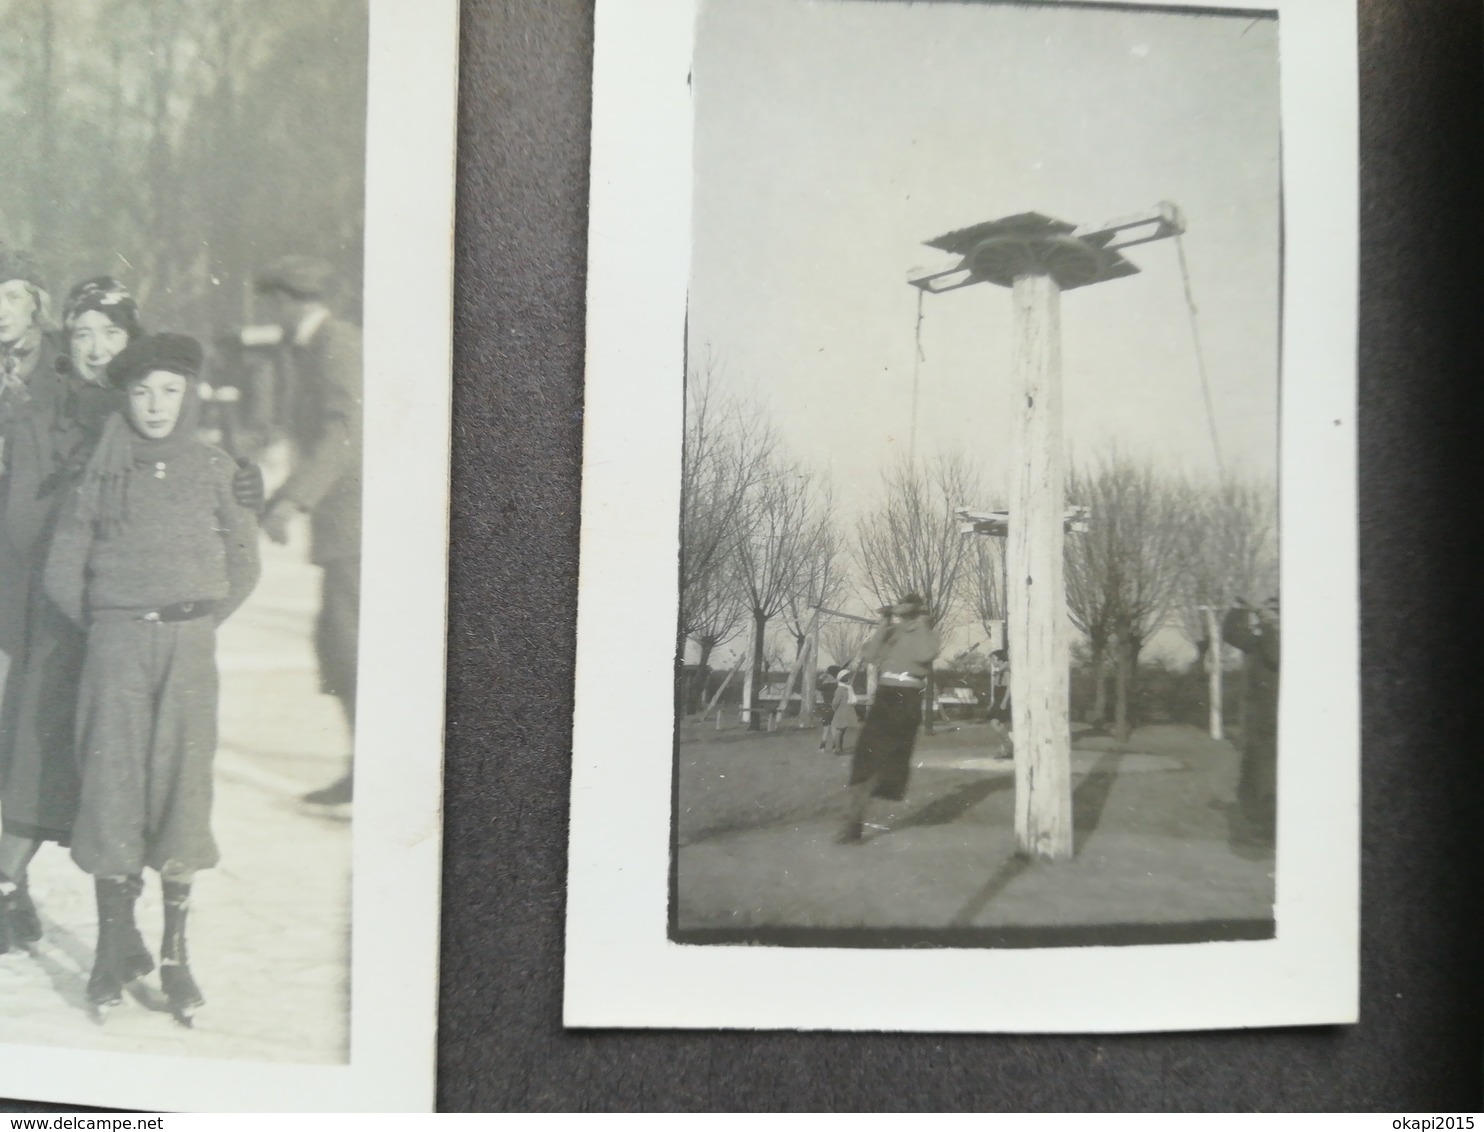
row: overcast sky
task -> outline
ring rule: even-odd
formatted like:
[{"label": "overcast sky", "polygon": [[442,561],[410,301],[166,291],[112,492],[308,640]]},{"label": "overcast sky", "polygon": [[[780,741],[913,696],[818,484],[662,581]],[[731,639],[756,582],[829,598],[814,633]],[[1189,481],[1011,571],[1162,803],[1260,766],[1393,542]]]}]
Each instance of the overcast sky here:
[{"label": "overcast sky", "polygon": [[[725,386],[761,400],[799,458],[831,470],[845,516],[871,501],[883,466],[907,445],[917,292],[905,283],[910,268],[944,260],[921,242],[960,226],[1032,210],[1076,223],[1107,220],[1173,200],[1187,216],[1185,243],[1206,351],[1221,443],[1228,466],[1276,480],[1279,241],[1278,24],[1264,19],[951,2],[895,3],[873,0],[702,0],[693,76],[696,113],[695,244],[689,325],[692,364],[709,349],[720,362]],[[1076,453],[1110,446],[1198,475],[1215,470],[1175,245],[1165,240],[1127,253],[1143,273],[1067,293],[1062,302],[1067,440]],[[925,300],[917,455],[971,448],[993,476],[1008,484],[1010,367],[1008,290],[984,284]]]}]

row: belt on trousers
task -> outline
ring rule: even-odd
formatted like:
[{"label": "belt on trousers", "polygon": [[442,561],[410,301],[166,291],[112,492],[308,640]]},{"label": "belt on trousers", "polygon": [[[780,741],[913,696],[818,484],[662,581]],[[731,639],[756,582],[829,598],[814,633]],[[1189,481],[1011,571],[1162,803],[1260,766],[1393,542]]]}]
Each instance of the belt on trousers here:
[{"label": "belt on trousers", "polygon": [[883,672],[880,677],[884,680],[898,681],[898,686],[904,686],[919,690],[925,687],[925,680],[908,672]]},{"label": "belt on trousers", "polygon": [[213,613],[217,602],[210,600],[200,600],[142,609],[104,609],[91,611],[91,619],[95,622],[140,622],[169,623],[189,621],[209,616]]}]

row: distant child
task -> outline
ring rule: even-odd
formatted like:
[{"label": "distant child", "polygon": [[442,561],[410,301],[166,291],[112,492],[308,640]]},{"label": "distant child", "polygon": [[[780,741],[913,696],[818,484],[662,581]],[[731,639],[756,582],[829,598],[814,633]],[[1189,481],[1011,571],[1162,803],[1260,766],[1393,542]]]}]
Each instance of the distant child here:
[{"label": "distant child", "polygon": [[86,656],[79,685],[76,730],[82,785],[71,850],[75,863],[94,877],[100,929],[87,999],[99,1013],[121,1001],[123,986],[155,966],[133,919],[145,866],[160,872],[165,903],[160,983],[174,1015],[185,1025],[204,1000],[191,974],[186,949],[186,918],[193,875],[219,861],[210,823],[218,704],[215,629],[249,596],[259,576],[255,517],[233,497],[234,460],[196,437],[202,348],[192,337],[164,333],[132,341],[107,365],[108,382],[123,392],[125,407],[109,419],[78,490],[76,507],[62,516],[46,567],[46,592],[63,612],[87,630]]},{"label": "distant child", "polygon": [[820,683],[820,692],[824,700],[824,706],[821,717],[822,729],[819,745],[819,750],[824,750],[830,738],[833,715],[833,706],[840,669],[839,665],[829,665],[825,671],[824,676]]},{"label": "distant child", "polygon": [[855,697],[851,683],[853,676],[848,668],[839,672],[833,699],[830,722],[827,730],[829,747],[837,754],[843,754],[847,731],[858,722],[854,705]]}]

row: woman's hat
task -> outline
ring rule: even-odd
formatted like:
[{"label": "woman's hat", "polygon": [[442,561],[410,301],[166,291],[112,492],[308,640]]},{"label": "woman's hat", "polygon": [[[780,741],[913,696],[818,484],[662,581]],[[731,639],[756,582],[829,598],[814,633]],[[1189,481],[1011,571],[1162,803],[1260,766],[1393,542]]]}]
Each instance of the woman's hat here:
[{"label": "woman's hat", "polygon": [[98,311],[128,333],[131,339],[142,335],[143,331],[139,323],[137,303],[124,284],[115,278],[107,276],[97,276],[75,285],[68,294],[63,311],[63,325],[70,327],[74,320],[88,311]]},{"label": "woman's hat", "polygon": [[152,372],[161,370],[192,378],[199,376],[203,360],[203,352],[200,343],[190,336],[172,333],[160,333],[131,341],[107,366],[108,381],[117,388],[123,389]]},{"label": "woman's hat", "polygon": [[926,611],[926,604],[923,598],[915,592],[910,592],[898,600],[895,604],[883,607],[878,611],[884,614],[888,613],[897,616],[908,616]]}]

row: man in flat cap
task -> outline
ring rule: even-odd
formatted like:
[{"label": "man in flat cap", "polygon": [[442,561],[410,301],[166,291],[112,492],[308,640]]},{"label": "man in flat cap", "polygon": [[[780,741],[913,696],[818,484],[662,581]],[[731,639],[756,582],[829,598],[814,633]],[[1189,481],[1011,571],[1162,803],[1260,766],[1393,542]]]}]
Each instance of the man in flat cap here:
[{"label": "man in flat cap", "polygon": [[[334,273],[330,265],[313,257],[290,254],[259,273],[255,285],[269,316],[283,331],[282,355],[290,377],[291,400],[286,424],[293,450],[291,475],[268,504],[260,524],[274,542],[287,542],[290,521],[298,513],[308,513],[311,526],[311,560],[322,568],[321,602],[314,635],[323,691],[338,697],[353,731],[355,715],[360,579],[363,373],[361,328],[334,316],[325,301]],[[343,812],[352,799],[352,775],[350,770],[332,785],[305,796],[307,805]]]}]

